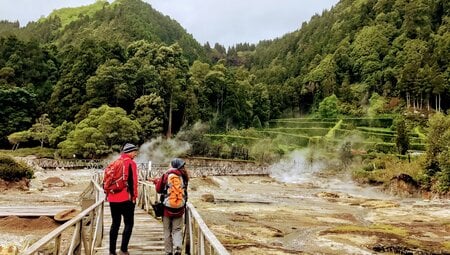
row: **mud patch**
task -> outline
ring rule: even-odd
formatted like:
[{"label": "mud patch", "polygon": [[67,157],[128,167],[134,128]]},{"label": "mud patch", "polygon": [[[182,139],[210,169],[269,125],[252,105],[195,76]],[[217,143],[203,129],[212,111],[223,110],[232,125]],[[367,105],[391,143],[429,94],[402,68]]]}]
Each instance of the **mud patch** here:
[{"label": "mud patch", "polygon": [[0,179],[0,191],[2,192],[8,190],[12,190],[27,191],[29,190],[30,180],[23,178],[22,180],[18,181],[6,181],[2,179]]},{"label": "mud patch", "polygon": [[[434,227],[429,225],[424,226],[424,229],[417,228],[414,226],[401,224],[401,226],[385,225],[374,225],[366,227],[353,225],[337,227],[333,229],[322,231],[321,234],[334,239],[339,238],[343,240],[349,240],[348,236],[360,236],[360,239],[371,237],[372,241],[371,240],[372,245],[366,244],[371,250],[378,252],[389,252],[397,254],[449,254],[442,251],[446,248],[440,242],[436,241],[445,237],[446,233],[448,233],[445,229],[439,230],[439,226],[436,226],[436,232],[433,233],[424,231],[425,228],[428,231]],[[426,238],[430,236],[436,238]]]},{"label": "mud patch", "polygon": [[13,216],[7,216],[9,217],[0,218],[0,231],[3,233],[12,233],[35,232],[49,232],[49,230],[52,230],[60,225],[51,218],[45,216],[41,216],[37,218],[29,218]]}]

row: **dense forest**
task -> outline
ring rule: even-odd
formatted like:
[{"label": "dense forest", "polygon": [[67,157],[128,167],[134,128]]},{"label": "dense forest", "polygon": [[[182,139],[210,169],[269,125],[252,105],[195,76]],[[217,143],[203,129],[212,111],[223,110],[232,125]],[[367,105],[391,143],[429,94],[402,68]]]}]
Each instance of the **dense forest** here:
[{"label": "dense forest", "polygon": [[[170,137],[184,127],[191,126],[200,121],[209,124],[211,133],[236,129],[267,126],[270,119],[318,113],[321,102],[336,101],[332,116],[324,112],[323,117],[334,117],[338,115],[365,116],[372,114],[399,113],[407,109],[426,114],[435,111],[445,112],[450,106],[450,3],[445,0],[342,0],[332,8],[314,16],[297,30],[273,40],[261,41],[256,45],[241,43],[227,49],[219,44],[202,46],[175,21],[153,9],[150,5],[139,0],[117,0],[112,3],[100,1],[88,6],[56,10],[47,17],[21,27],[17,21],[0,21],[0,145],[4,147],[29,141],[31,137],[42,145],[74,151],[84,150],[83,155],[103,155],[126,141],[142,142],[161,135]],[[99,144],[88,143],[92,140],[103,141]]]}]

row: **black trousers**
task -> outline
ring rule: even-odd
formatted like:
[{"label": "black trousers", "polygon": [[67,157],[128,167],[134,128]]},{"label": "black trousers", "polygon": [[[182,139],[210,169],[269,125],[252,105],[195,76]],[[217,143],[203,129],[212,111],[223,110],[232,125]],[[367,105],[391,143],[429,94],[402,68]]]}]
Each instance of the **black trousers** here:
[{"label": "black trousers", "polygon": [[130,201],[121,202],[117,203],[114,202],[110,202],[110,206],[112,219],[112,222],[110,230],[110,245],[109,249],[111,254],[116,254],[116,244],[122,216],[124,220],[124,229],[122,235],[121,247],[121,251],[128,252],[128,247],[129,241],[131,236],[134,223],[134,214],[135,204]]}]

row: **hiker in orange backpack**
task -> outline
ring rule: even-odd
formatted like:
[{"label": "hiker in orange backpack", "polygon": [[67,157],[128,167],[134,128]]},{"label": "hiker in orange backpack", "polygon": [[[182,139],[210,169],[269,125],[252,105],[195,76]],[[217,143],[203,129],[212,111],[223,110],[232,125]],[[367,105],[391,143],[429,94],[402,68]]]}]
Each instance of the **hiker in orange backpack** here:
[{"label": "hiker in orange backpack", "polygon": [[109,202],[110,206],[112,221],[110,232],[110,236],[109,255],[116,255],[116,244],[122,216],[123,216],[125,226],[122,235],[122,240],[119,254],[124,255],[129,254],[128,249],[128,244],[131,236],[134,223],[134,213],[135,205],[138,194],[138,182],[137,165],[133,159],[136,157],[138,149],[135,145],[126,142],[121,151],[121,155],[118,160],[123,162],[123,170],[127,174],[123,174],[126,181],[125,188],[119,191],[113,192],[106,192],[107,196],[107,201]]},{"label": "hiker in orange backpack", "polygon": [[187,200],[187,190],[189,178],[185,166],[185,162],[179,158],[174,158],[171,162],[171,166],[162,177],[153,179],[148,179],[155,184],[156,192],[161,194],[164,205],[163,221],[165,248],[165,255],[181,255],[183,238],[182,234],[183,220],[183,216],[185,212],[185,207]]}]

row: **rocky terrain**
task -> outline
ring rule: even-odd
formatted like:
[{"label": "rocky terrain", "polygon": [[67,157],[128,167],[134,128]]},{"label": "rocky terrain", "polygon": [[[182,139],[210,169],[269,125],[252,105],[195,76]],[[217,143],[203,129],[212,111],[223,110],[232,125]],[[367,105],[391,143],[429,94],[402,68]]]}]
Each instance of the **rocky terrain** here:
[{"label": "rocky terrain", "polygon": [[213,231],[232,254],[389,254],[450,254],[450,206],[447,200],[426,200],[410,198],[406,199],[386,195],[371,187],[359,187],[343,177],[330,177],[324,178],[319,176],[296,183],[282,183],[270,177],[249,177],[207,177],[194,179],[191,183],[191,200]]},{"label": "rocky terrain", "polygon": [[[447,199],[404,198],[388,195],[373,187],[363,187],[355,185],[347,176],[315,171],[297,175],[290,173],[287,179],[285,175],[275,174],[271,176],[214,176],[192,178],[189,191],[190,199],[211,229],[230,252],[237,255],[244,254],[450,254],[450,206]],[[36,178],[32,180],[29,190],[3,187],[0,196],[0,206],[35,205],[68,205],[79,206],[79,197],[88,183],[93,170],[43,170],[36,172]],[[22,246],[49,232],[59,225],[50,219],[45,217],[31,219],[12,217],[0,218],[0,246]],[[40,226],[33,230],[29,226]]]}]

